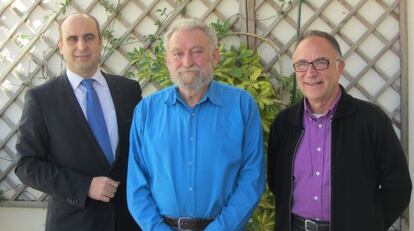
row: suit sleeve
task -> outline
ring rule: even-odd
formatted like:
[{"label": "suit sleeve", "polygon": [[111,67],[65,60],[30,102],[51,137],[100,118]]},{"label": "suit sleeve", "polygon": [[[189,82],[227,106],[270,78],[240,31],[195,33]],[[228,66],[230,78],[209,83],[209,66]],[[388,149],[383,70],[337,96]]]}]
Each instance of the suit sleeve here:
[{"label": "suit sleeve", "polygon": [[373,129],[379,129],[374,131],[375,137],[375,149],[378,154],[377,157],[377,166],[379,173],[378,178],[380,187],[380,191],[383,207],[385,227],[387,230],[393,223],[403,212],[408,205],[410,200],[412,185],[406,159],[399,140],[394,130],[391,122],[385,114],[382,115],[383,121],[377,121],[377,126]]},{"label": "suit sleeve", "polygon": [[71,169],[62,167],[53,162],[53,158],[49,150],[49,137],[56,134],[49,134],[47,120],[46,122],[43,114],[47,112],[42,111],[42,105],[34,90],[27,90],[25,98],[25,103],[18,131],[18,140],[16,145],[16,149],[19,157],[15,170],[16,174],[23,183],[38,190],[42,191],[62,200],[73,206],[82,208],[84,207],[92,177],[83,175]]}]

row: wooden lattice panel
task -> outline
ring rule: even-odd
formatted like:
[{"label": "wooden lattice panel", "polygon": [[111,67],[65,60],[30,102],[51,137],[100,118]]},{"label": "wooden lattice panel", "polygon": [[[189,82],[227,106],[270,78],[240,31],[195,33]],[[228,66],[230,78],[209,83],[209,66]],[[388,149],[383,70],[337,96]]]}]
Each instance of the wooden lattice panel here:
[{"label": "wooden lattice panel", "polygon": [[[16,141],[16,132],[24,101],[24,92],[29,87],[38,85],[60,74],[64,69],[64,64],[56,46],[58,38],[58,23],[65,15],[59,11],[61,1],[18,0],[14,1],[2,1],[0,7],[0,15],[1,19],[0,30],[0,93],[0,190],[8,201],[34,201],[41,202],[45,200],[47,195],[22,185],[13,172],[16,159],[15,145]],[[238,2],[234,0],[200,1],[183,1],[179,3],[173,0],[145,1],[134,0],[106,1],[91,0],[87,1],[72,1],[65,9],[67,14],[74,12],[87,12],[96,17],[102,28],[112,32],[113,36],[125,42],[117,49],[105,49],[102,54],[102,68],[106,71],[113,73],[123,73],[131,71],[128,54],[133,48],[148,47],[152,45],[145,41],[144,37],[151,34],[161,35],[171,22],[181,17],[198,17],[208,22],[214,22],[218,20],[225,20],[238,12]],[[105,6],[109,5],[116,6],[119,13],[116,18]],[[165,8],[170,17],[162,16],[157,10]],[[149,93],[156,89],[149,85],[143,92]],[[184,15],[179,14],[182,8],[186,8]],[[104,47],[110,47],[108,41],[104,41]],[[232,26],[237,27],[236,19]],[[161,26],[156,24],[162,22]]]},{"label": "wooden lattice panel", "polygon": [[[400,83],[401,76],[400,61],[399,1],[327,1],[304,1],[302,6],[301,31],[316,29],[323,30],[334,35],[340,43],[346,63],[346,70],[340,81],[349,93],[357,97],[377,104],[391,117],[398,132],[401,124],[400,112],[401,108]],[[274,49],[268,44],[258,40],[258,49],[269,70],[273,68],[286,75],[292,74],[291,57],[296,39],[296,28],[298,5],[297,1],[285,9],[286,14],[276,14],[282,10],[280,1],[268,1],[256,1],[257,23],[257,32],[262,36],[271,40],[276,44],[278,49]],[[272,18],[268,15],[278,15]]]},{"label": "wooden lattice panel", "polygon": [[[232,32],[244,32],[255,33],[271,43],[258,39],[248,44],[257,49],[268,72],[288,75],[292,74],[291,57],[296,39],[298,1],[293,0],[291,5],[284,5],[283,10],[281,1],[271,0],[143,0],[72,0],[66,8],[66,14],[73,12],[88,12],[97,18],[102,28],[108,30],[123,43],[118,49],[104,49],[102,56],[102,67],[105,71],[115,73],[124,73],[132,71],[128,56],[128,52],[135,48],[147,48],[153,45],[144,40],[145,36],[152,34],[160,37],[173,21],[181,17],[197,17],[209,23],[219,20],[229,20]],[[29,87],[38,85],[60,74],[65,68],[56,46],[58,38],[58,22],[64,17],[59,11],[61,0],[44,1],[38,0],[0,0],[0,189],[8,201],[28,201],[40,205],[47,199],[47,195],[22,185],[13,172],[16,159],[15,145],[17,127],[23,105],[25,90]],[[341,45],[346,65],[346,70],[341,80],[346,90],[355,96],[379,105],[392,119],[398,133],[401,128],[401,109],[400,20],[400,0],[305,0],[302,6],[301,31],[316,29],[327,31],[335,36]],[[229,36],[221,43],[237,45],[243,40],[242,36]],[[110,14],[104,3],[117,7],[119,14],[115,16]],[[143,83],[145,95],[155,90],[154,86]],[[168,17],[161,15],[158,10],[165,8]],[[105,47],[110,47],[108,41],[104,41]],[[406,226],[406,219],[400,226]],[[250,12],[247,17],[245,10]],[[179,13],[184,9],[184,14]]]}]

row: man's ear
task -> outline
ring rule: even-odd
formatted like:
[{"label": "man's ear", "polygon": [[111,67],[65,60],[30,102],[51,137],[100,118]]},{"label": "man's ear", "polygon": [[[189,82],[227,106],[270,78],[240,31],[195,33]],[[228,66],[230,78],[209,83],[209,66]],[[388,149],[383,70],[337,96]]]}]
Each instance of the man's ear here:
[{"label": "man's ear", "polygon": [[218,48],[214,48],[213,53],[213,61],[215,67],[218,63],[219,63],[220,59],[219,49]]},{"label": "man's ear", "polygon": [[58,44],[57,42],[57,45],[59,49],[59,52],[62,56],[62,42],[59,38]]},{"label": "man's ear", "polygon": [[103,39],[102,36],[98,36],[100,46],[102,47],[103,43]]},{"label": "man's ear", "polygon": [[164,53],[164,62],[167,67],[168,67],[168,60],[169,62],[168,57],[168,53],[166,50]]},{"label": "man's ear", "polygon": [[344,71],[345,67],[345,62],[342,60],[340,60],[338,64],[338,70],[341,74],[342,75]]}]

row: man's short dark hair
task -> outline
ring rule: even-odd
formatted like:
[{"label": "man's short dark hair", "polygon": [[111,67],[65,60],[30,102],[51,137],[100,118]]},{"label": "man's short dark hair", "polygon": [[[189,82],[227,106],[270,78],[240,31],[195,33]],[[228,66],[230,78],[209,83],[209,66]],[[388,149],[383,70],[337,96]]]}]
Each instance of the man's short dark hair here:
[{"label": "man's short dark hair", "polygon": [[101,33],[99,23],[97,19],[93,16],[88,14],[82,13],[74,13],[69,15],[68,15],[63,18],[59,23],[59,40],[62,40],[62,25],[66,20],[68,18],[74,15],[82,15],[92,19],[95,22],[99,38],[101,38]]},{"label": "man's short dark hair", "polygon": [[336,51],[337,55],[339,55],[339,57],[342,57],[342,53],[338,42],[335,38],[335,37],[325,32],[317,30],[310,30],[312,31],[307,31],[302,34],[298,40],[296,44],[296,49],[299,44],[304,40],[310,37],[319,37],[324,39],[330,43],[334,48]]}]

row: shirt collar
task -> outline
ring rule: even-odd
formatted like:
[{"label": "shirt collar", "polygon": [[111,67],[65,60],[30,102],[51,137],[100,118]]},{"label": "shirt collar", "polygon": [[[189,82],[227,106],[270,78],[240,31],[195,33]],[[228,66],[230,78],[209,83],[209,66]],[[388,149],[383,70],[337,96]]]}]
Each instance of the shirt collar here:
[{"label": "shirt collar", "polygon": [[[222,105],[222,101],[218,85],[220,83],[216,82],[218,81],[212,80],[209,85],[206,93],[202,100],[199,102],[202,103],[208,100],[209,101],[214,104],[219,106]],[[177,100],[182,102],[182,99],[177,87],[173,86],[170,92],[166,96],[165,102],[169,105],[176,104]]]},{"label": "shirt collar", "polygon": [[[73,89],[77,89],[81,83],[81,81],[85,79],[85,78],[73,72],[67,68],[66,70],[66,74],[71,85]],[[107,85],[106,81],[102,73],[98,67],[97,71],[88,79],[93,79],[100,85],[104,87],[108,86]]]},{"label": "shirt collar", "polygon": [[[339,93],[331,105],[328,109],[326,113],[323,114],[319,117],[317,118],[324,118],[328,116],[333,116],[333,115],[335,111],[339,100],[341,96],[342,92],[341,87],[339,90]],[[305,98],[304,103],[304,110],[306,115],[311,118],[316,119],[318,119],[313,115],[308,102],[307,98]]]}]

